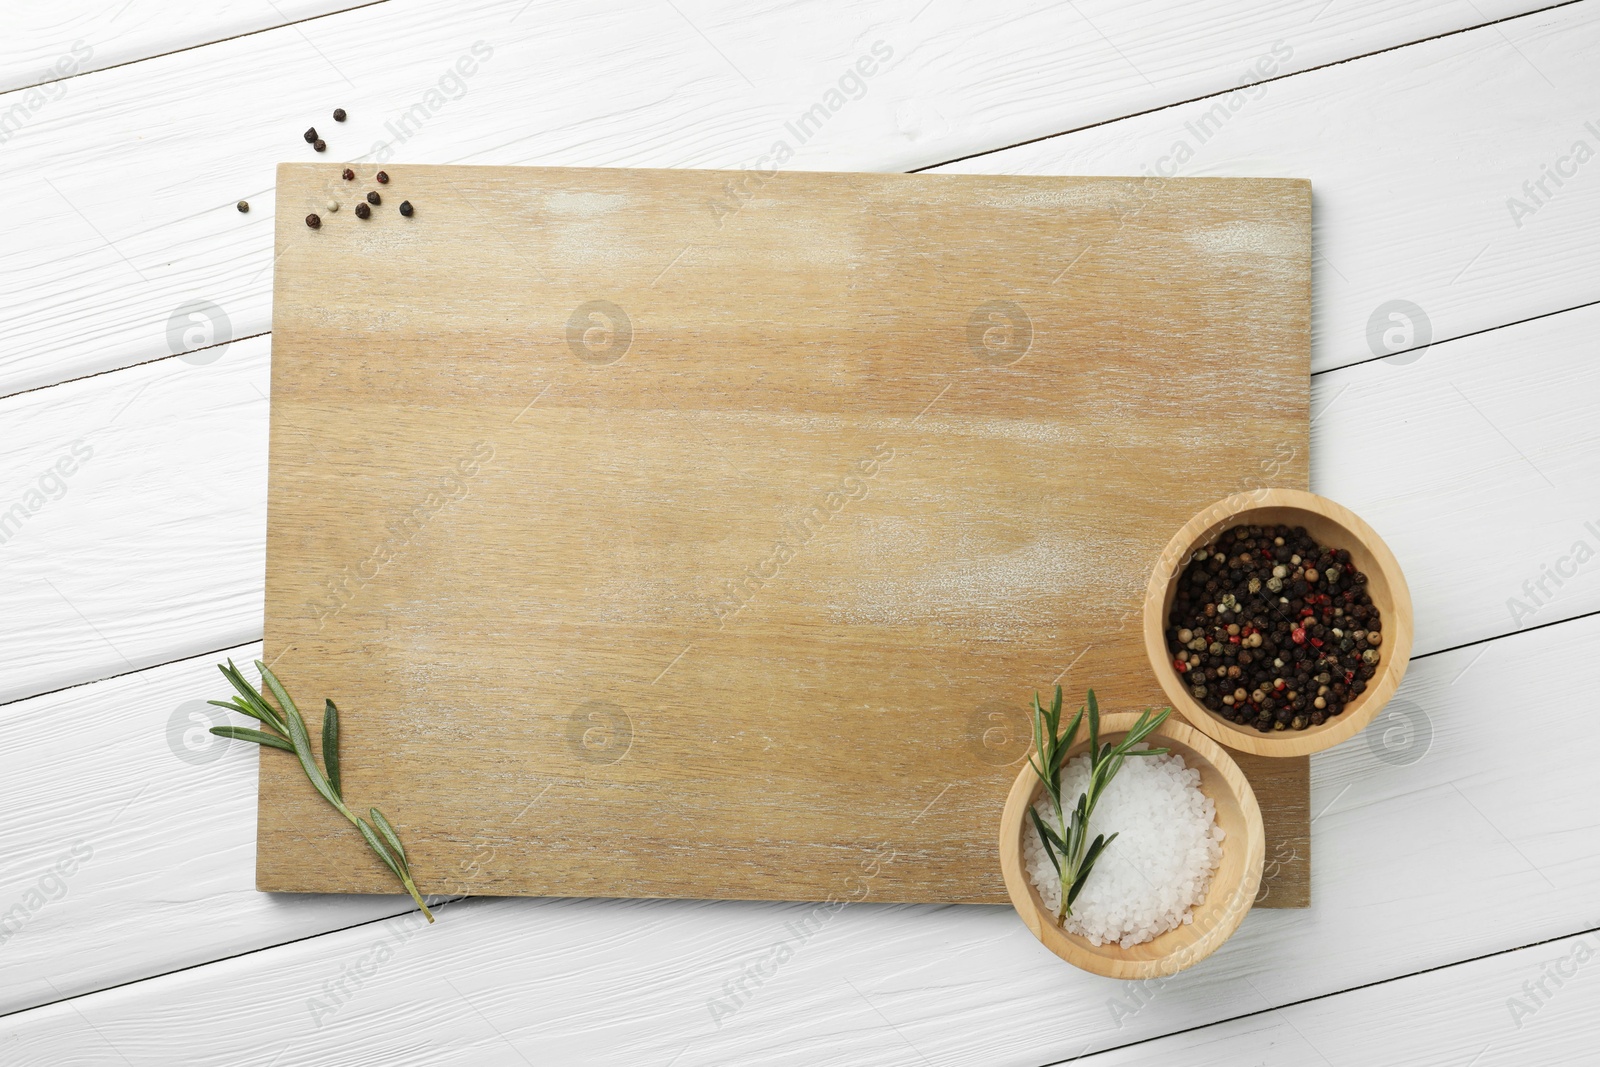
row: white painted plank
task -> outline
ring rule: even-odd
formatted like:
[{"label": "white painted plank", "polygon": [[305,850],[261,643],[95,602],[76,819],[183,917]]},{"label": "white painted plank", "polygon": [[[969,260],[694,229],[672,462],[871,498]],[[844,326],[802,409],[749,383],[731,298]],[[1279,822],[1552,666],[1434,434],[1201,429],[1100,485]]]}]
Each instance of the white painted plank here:
[{"label": "white painted plank", "polygon": [[[733,0],[657,3],[439,3],[377,5],[74,79],[63,97],[39,108],[7,143],[0,197],[8,206],[0,298],[0,395],[163,356],[206,338],[255,334],[269,329],[273,164],[313,157],[299,134],[338,105],[351,119],[329,135],[329,162],[369,154],[382,142],[407,161],[574,165],[735,167],[755,164],[781,140],[794,152],[789,169],[906,170],[1188,99],[1526,10],[1530,0],[1340,0],[1240,0],[1202,5],[1175,2],[1057,4],[1034,0],[976,5],[937,0],[859,0],[848,5],[768,7],[755,17]],[[1444,72],[1444,85],[1407,83],[1384,101],[1417,131],[1420,157],[1433,150],[1428,131],[1460,121],[1451,96],[1514,60],[1500,33],[1532,35],[1551,23],[1574,32],[1592,17],[1589,4],[1450,45],[1468,57]],[[1515,74],[1502,83],[1508,98],[1484,115],[1514,159],[1545,152],[1551,116],[1524,123],[1522,111],[1557,112],[1575,127],[1585,93],[1557,104]],[[1366,156],[1401,189],[1430,172],[1411,158],[1390,159],[1330,136],[1327,153]],[[1376,90],[1369,75],[1353,67],[1329,75],[1359,102]],[[788,127],[820,103],[827,121],[801,140]],[[1491,257],[1481,268],[1496,276],[1524,265]],[[241,197],[256,204],[247,216],[233,210]],[[1520,315],[1524,302],[1506,301],[1507,317]],[[1527,253],[1535,263],[1558,244]]]},{"label": "white painted plank", "polygon": [[[953,172],[998,173],[1288,176],[1311,179],[1314,193],[1313,367],[1324,370],[1594,301],[1600,276],[1600,90],[1593,57],[1600,52],[1600,3],[1583,3],[1371,57],[1221,97],[1192,103],[938,168]],[[1148,188],[1130,186],[1128,210],[1137,211],[1141,196],[1159,195],[1159,180]]]},{"label": "white painted plank", "polygon": [[[1600,743],[1600,716],[1585,673],[1600,621],[1592,616],[1419,661],[1394,707],[1405,717],[1314,760],[1314,906],[1306,912],[1252,912],[1235,938],[1204,964],[1169,981],[1136,986],[1086,975],[1049,956],[1006,908],[857,905],[829,914],[806,905],[482,899],[445,907],[434,928],[401,917],[0,1018],[0,1048],[19,1063],[131,1062],[168,1063],[179,1049],[190,1062],[302,1064],[538,1063],[1041,1064],[1600,925],[1600,779],[1589,773],[1589,744]],[[0,988],[7,1009],[70,993],[290,936],[388,903],[251,897],[249,885],[250,758],[234,752],[198,769],[174,759],[165,736],[173,707],[209,691],[204,663],[105,682],[7,709],[8,734],[26,755],[23,781],[0,781],[0,844],[25,858],[0,886],[0,901],[18,900],[76,840],[92,842],[93,854],[0,952]],[[1504,744],[1506,714],[1559,706],[1567,712],[1562,744],[1539,751]],[[50,770],[71,763],[84,771],[70,778]]]},{"label": "white painted plank", "polygon": [[[256,338],[202,353],[218,359],[200,367],[177,359],[153,363],[0,401],[0,518],[16,503],[41,505],[0,549],[0,642],[8,653],[0,699],[13,699],[260,638],[264,553],[268,338]],[[1599,305],[1447,343],[1404,367],[1379,361],[1319,376],[1313,382],[1313,487],[1362,513],[1390,543],[1408,574],[1417,610],[1419,653],[1600,609],[1600,562],[1589,563],[1533,605],[1522,589],[1585,537],[1599,551],[1600,501],[1600,467],[1588,459],[1595,447],[1594,399],[1600,395]],[[29,496],[76,440],[95,450],[59,499]],[[1511,597],[1522,598],[1532,613],[1512,613]]]},{"label": "white painted plank", "polygon": [[[1595,416],[1600,384],[1600,305],[1445,343],[1404,364],[1382,359],[1313,378],[1312,489],[1354,508],[1378,530],[1401,561],[1414,597],[1418,646],[1423,653],[1600,610],[1600,431]],[[1545,577],[1558,566],[1563,576]]]},{"label": "white painted plank", "polygon": [[265,551],[268,338],[258,338],[202,353],[221,357],[206,366],[169,359],[0,401],[0,616],[0,644],[6,651],[0,700],[48,691],[213,649],[260,639]]},{"label": "white painted plank", "polygon": [[1590,932],[1319,1000],[1164,1038],[1149,1044],[1085,1058],[1083,1067],[1183,1062],[1188,1067],[1229,1067],[1255,1063],[1360,1064],[1369,1067],[1522,1067],[1529,1064],[1586,1064],[1596,1062],[1594,1023],[1600,1011],[1600,934]]},{"label": "white painted plank", "polygon": [[7,772],[0,779],[0,857],[0,987],[7,991],[0,1013],[25,1003],[56,999],[58,992],[96,988],[217,958],[401,911],[410,899],[321,896],[271,896],[255,892],[253,874],[256,819],[256,758],[253,746],[210,736],[205,726],[230,721],[203,701],[230,695],[214,664],[227,655],[246,665],[259,655],[259,645],[247,645],[212,656],[163,666],[7,706],[0,714],[8,740]]},{"label": "white painted plank", "polygon": [[[0,8],[0,92],[53,83],[81,74],[347,9],[372,0],[212,0],[204,4],[173,4],[155,0],[121,0],[111,3],[76,0],[14,0]],[[72,88],[59,86],[40,93],[41,102],[60,100]],[[40,111],[29,102],[27,119]]]}]

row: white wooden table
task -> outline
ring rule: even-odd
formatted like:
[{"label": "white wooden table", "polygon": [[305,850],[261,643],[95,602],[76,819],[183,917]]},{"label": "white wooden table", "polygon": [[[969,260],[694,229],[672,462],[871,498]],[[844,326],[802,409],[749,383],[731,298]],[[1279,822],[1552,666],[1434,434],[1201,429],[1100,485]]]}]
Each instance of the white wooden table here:
[{"label": "white wooden table", "polygon": [[[1592,681],[1600,610],[1600,0],[1279,0],[745,4],[729,1],[221,0],[191,7],[149,0],[20,0],[0,15],[0,774],[0,1064],[1016,1064],[1503,1064],[1600,1062],[1591,1027],[1600,1003],[1600,713]],[[216,661],[255,655],[261,624],[274,163],[309,157],[298,133],[315,123],[338,157],[496,164],[740,167],[789,141],[793,168],[1080,174],[1272,175],[1312,178],[1316,205],[1312,487],[1362,512],[1402,559],[1417,603],[1417,654],[1392,714],[1355,741],[1314,759],[1314,906],[1302,912],[1255,911],[1221,952],[1185,975],[1136,987],[1078,973],[1043,951],[1007,908],[859,905],[820,915],[810,905],[477,899],[447,905],[426,930],[403,898],[273,897],[253,891],[256,749],[207,739],[200,700],[219,693]],[[785,124],[821,104],[827,119],[801,143]],[[890,58],[859,84],[846,74],[876,47]]]}]

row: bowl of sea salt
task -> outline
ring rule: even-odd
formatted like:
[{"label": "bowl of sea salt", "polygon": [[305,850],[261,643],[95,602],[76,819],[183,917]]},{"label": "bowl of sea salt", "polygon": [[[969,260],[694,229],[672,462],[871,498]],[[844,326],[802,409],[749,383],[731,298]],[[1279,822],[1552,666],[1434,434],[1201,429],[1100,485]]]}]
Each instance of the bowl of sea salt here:
[{"label": "bowl of sea salt", "polygon": [[[1118,834],[1099,858],[1064,924],[1057,921],[1061,885],[1026,810],[1031,805],[1054,827],[1054,811],[1035,772],[1025,763],[1012,787],[1003,812],[999,844],[1003,874],[1013,907],[1041,943],[1056,955],[1091,973],[1122,979],[1145,979],[1173,974],[1199,962],[1221,945],[1238,927],[1258,895],[1264,864],[1265,838],[1259,806],[1247,779],[1224,749],[1188,725],[1169,717],[1148,740],[1148,747],[1170,749],[1166,756],[1129,757],[1103,792],[1090,819],[1089,836]],[[1087,727],[1083,727],[1062,771],[1062,801],[1069,814],[1088,777]],[[1136,713],[1112,713],[1101,716],[1100,740],[1116,743],[1137,722]]]}]

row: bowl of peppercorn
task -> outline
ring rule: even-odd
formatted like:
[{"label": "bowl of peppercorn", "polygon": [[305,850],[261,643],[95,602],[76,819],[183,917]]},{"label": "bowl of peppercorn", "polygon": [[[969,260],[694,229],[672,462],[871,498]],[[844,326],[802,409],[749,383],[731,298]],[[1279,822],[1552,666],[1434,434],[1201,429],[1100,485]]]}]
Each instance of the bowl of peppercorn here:
[{"label": "bowl of peppercorn", "polygon": [[1374,530],[1356,514],[1330,500],[1296,489],[1260,489],[1232,495],[1202,510],[1172,537],[1151,574],[1144,609],[1144,637],[1149,660],[1170,703],[1194,726],[1221,744],[1252,754],[1287,757],[1320,751],[1350,738],[1371,722],[1396,691],[1408,665],[1412,639],[1412,604],[1398,561]]}]

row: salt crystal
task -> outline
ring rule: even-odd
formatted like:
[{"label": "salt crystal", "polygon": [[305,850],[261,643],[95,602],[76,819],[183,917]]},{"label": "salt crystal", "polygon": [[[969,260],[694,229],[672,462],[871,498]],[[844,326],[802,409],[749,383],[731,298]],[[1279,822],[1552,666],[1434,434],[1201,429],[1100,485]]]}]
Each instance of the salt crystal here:
[{"label": "salt crystal", "polygon": [[[1199,789],[1200,774],[1176,754],[1129,757],[1101,795],[1090,820],[1089,840],[1100,834],[1119,834],[1098,858],[1067,919],[1065,928],[1097,946],[1114,941],[1127,949],[1192,921],[1191,908],[1204,900],[1221,858],[1224,833],[1215,820],[1215,803]],[[1054,915],[1062,897],[1059,877],[1030,821],[1024,832],[1023,858],[1026,868],[1046,908]],[[1087,753],[1070,760],[1063,769],[1061,793],[1069,822],[1074,804],[1089,782],[1090,762]],[[1049,827],[1061,831],[1051,802],[1044,796],[1034,806]]]}]

